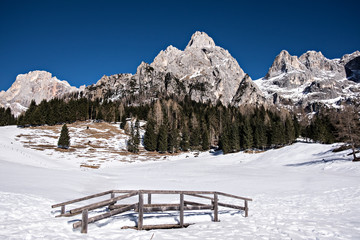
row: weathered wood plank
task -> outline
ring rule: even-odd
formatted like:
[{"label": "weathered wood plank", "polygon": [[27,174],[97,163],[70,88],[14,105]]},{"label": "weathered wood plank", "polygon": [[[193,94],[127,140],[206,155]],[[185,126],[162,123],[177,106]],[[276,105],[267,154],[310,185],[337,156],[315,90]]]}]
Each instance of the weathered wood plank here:
[{"label": "weathered wood plank", "polygon": [[184,225],[184,194],[180,194],[180,226],[183,227]]},{"label": "weathered wood plank", "polygon": [[[166,229],[181,228],[181,227],[180,225],[176,224],[162,224],[160,225],[143,225],[143,228],[141,229],[145,230],[162,229]],[[138,229],[137,227],[131,226],[125,226],[120,229]],[[185,228],[193,224],[184,224],[182,227],[185,227]]]},{"label": "weathered wood plank", "polygon": [[96,194],[91,195],[76,199],[64,202],[57,204],[55,204],[50,207],[55,208],[65,205],[68,205],[74,203],[86,200],[93,198],[99,197],[104,195],[112,193],[115,190],[112,190],[108,191]]},{"label": "weathered wood plank", "polygon": [[71,213],[82,212],[82,210],[86,209],[91,210],[102,207],[107,206],[118,201],[119,200],[125,199],[133,196],[137,195],[137,192],[135,190],[134,192],[126,194],[116,197],[106,200],[91,204],[81,207],[73,209],[69,211]]},{"label": "weathered wood plank", "polygon": [[115,205],[111,205],[108,207],[110,211],[111,210],[118,209],[124,207],[128,205],[129,204],[117,204]]},{"label": "weathered wood plank", "polygon": [[[103,219],[106,218],[122,213],[130,210],[135,208],[137,204],[131,204],[119,209],[115,210],[105,213],[92,217],[88,219],[88,223],[92,223]],[[81,221],[74,223],[73,226],[74,229],[80,227],[81,225]]]},{"label": "weathered wood plank", "polygon": [[150,192],[148,195],[148,204],[151,204],[151,197],[152,197]]},{"label": "weathered wood plank", "polygon": [[212,197],[204,196],[197,194],[185,194],[187,195],[200,198],[208,199],[213,201],[213,198]]},{"label": "weathered wood plank", "polygon": [[219,221],[218,216],[218,195],[216,192],[214,195],[214,199],[213,203],[214,207],[214,222],[218,222]]},{"label": "weathered wood plank", "polygon": [[185,207],[187,205],[207,205],[205,204],[191,201],[184,201],[184,203]]},{"label": "weathered wood plank", "polygon": [[[146,208],[150,208],[152,207],[156,208],[169,207],[177,207],[180,205],[178,204],[144,204],[143,207]],[[109,209],[113,210],[111,209],[117,209],[125,206],[127,205],[121,204],[117,204],[119,205],[114,205]],[[135,211],[138,212],[138,208],[135,208]]]},{"label": "weathered wood plank", "polygon": [[141,193],[139,193],[139,197],[138,210],[138,230],[142,230],[143,226],[143,215],[144,211],[143,204],[143,194]]},{"label": "weathered wood plank", "polygon": [[221,206],[235,209],[244,210],[245,210],[245,207],[235,205],[222,203],[218,202],[218,205]]},{"label": "weathered wood plank", "polygon": [[245,200],[245,217],[248,217],[248,201]]},{"label": "weathered wood plank", "polygon": [[88,228],[88,210],[86,209],[82,211],[82,215],[81,228],[81,233],[85,233],[86,235]]},{"label": "weathered wood plank", "polygon": [[[157,212],[174,211],[180,211],[180,204],[175,204],[177,205],[169,206],[164,206],[152,207],[148,207],[144,206],[143,208],[143,212]],[[209,209],[209,210],[213,209],[213,206],[211,205],[197,205],[195,206],[184,206],[184,210],[202,210]],[[138,211],[138,209],[135,209],[135,211]]]},{"label": "weathered wood plank", "polygon": [[61,215],[65,214],[65,205],[62,205],[61,208]]},{"label": "weathered wood plank", "polygon": [[148,194],[181,194],[214,194],[214,192],[208,191],[187,191],[169,190],[139,190],[141,193]]},{"label": "weathered wood plank", "polygon": [[113,193],[130,193],[135,191],[139,191],[137,190],[113,190]]},{"label": "weathered wood plank", "polygon": [[243,200],[252,201],[252,199],[238,196],[234,195],[221,192],[215,192],[219,195],[220,195],[233,198],[239,199]]}]

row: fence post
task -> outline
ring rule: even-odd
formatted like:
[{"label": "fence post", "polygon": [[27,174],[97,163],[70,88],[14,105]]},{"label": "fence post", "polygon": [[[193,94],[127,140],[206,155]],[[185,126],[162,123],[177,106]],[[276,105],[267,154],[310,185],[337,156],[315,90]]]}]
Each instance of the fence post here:
[{"label": "fence post", "polygon": [[65,205],[62,205],[61,208],[61,214],[65,214]]},{"label": "fence post", "polygon": [[214,204],[213,202],[214,206],[214,222],[218,222],[219,221],[218,216],[218,194],[216,193],[214,193]]},{"label": "fence post", "polygon": [[248,202],[249,201],[245,200],[245,217],[248,217]]},{"label": "fence post", "polygon": [[148,193],[148,204],[151,204],[151,193]]},{"label": "fence post", "polygon": [[[111,193],[110,199],[115,198],[115,193]],[[111,206],[116,204],[114,203],[110,203],[112,204],[109,204],[108,208],[110,209]]]},{"label": "fence post", "polygon": [[138,230],[142,230],[143,226],[143,195],[140,191],[139,193],[139,197],[138,210]]},{"label": "fence post", "polygon": [[82,211],[82,216],[81,229],[81,233],[85,233],[86,235],[88,228],[88,210],[86,209]]},{"label": "fence post", "polygon": [[180,195],[180,226],[183,227],[184,225],[184,195],[182,192]]}]

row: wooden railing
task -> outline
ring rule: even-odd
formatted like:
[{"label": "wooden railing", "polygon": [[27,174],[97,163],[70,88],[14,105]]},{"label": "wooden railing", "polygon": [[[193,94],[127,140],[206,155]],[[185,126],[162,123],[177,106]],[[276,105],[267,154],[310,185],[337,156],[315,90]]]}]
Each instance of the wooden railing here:
[{"label": "wooden railing", "polygon": [[[245,211],[245,217],[248,217],[248,201],[252,201],[252,199],[225,193],[212,191],[186,191],[164,190],[112,190],[100,193],[99,193],[53,205],[50,207],[55,208],[61,207],[60,215],[55,217],[68,217],[82,214],[82,220],[74,223],[73,226],[74,229],[81,227],[81,233],[87,233],[88,224],[119,214],[132,210],[138,213],[138,223],[136,227],[123,227],[126,228],[134,228],[140,230],[144,229],[167,228],[179,228],[186,227],[190,224],[184,224],[184,211],[189,210],[213,210],[213,222],[219,222],[218,211],[219,206]],[[165,211],[180,211],[180,223],[176,225],[172,224],[160,225],[143,225],[143,215],[147,212],[162,212]],[[152,204],[152,195],[162,195],[167,194],[179,195],[179,204]],[[76,203],[104,196],[110,194],[110,199],[100,201],[80,207],[74,208],[66,211],[66,206]],[[242,206],[219,202],[219,196],[243,200],[245,204]],[[109,210],[105,213],[88,218],[88,212],[92,210],[107,206]],[[186,201],[184,196],[190,196],[194,198],[200,198],[210,200],[210,204],[201,203],[192,201]],[[137,195],[139,200],[131,204],[117,204],[117,202]],[[147,195],[147,204],[144,204],[144,195]],[[116,194],[121,194],[120,196],[116,196]]]}]

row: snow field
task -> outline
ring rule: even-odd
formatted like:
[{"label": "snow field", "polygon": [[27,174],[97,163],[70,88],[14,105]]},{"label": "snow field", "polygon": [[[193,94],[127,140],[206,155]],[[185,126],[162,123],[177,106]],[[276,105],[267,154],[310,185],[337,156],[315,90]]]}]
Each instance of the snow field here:
[{"label": "snow field", "polygon": [[[151,239],[243,239],[360,239],[360,186],[359,182],[360,164],[352,162],[348,151],[336,153],[330,151],[338,145],[329,145],[298,143],[291,146],[256,154],[239,153],[226,155],[207,153],[201,153],[198,158],[189,153],[167,158],[166,160],[129,163],[115,162],[104,164],[98,169],[79,168],[79,161],[76,157],[60,158],[56,154],[50,155],[46,152],[24,147],[22,142],[16,141],[16,136],[25,131],[14,127],[0,127],[0,239]],[[55,218],[60,209],[52,209],[50,205],[110,189],[158,189],[181,190],[202,190],[219,191],[252,198],[254,202],[249,202],[249,217],[245,219],[243,212],[220,207],[219,216],[220,222],[212,222],[212,211],[185,211],[185,223],[195,223],[186,229],[139,231],[120,228],[124,226],[136,226],[137,214],[133,213],[118,215],[89,225],[88,234],[84,235],[77,230],[72,230],[72,222],[81,219],[81,215],[70,218]],[[160,214],[145,214],[144,224],[176,223],[180,220],[178,212],[168,212]],[[179,200],[176,196],[167,196],[161,199],[155,195],[152,201],[175,203]],[[233,202],[230,198],[220,197],[220,202],[243,205],[242,201]],[[103,151],[95,151],[95,155],[102,155]],[[104,211],[100,209],[91,216]],[[185,200],[194,200],[186,196]]]}]

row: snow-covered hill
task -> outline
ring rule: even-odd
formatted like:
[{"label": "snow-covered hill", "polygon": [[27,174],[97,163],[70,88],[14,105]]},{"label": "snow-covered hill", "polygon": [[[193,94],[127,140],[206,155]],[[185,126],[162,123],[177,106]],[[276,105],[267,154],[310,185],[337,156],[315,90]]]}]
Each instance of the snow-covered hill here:
[{"label": "snow-covered hill", "polygon": [[[107,165],[98,169],[80,168],[76,158],[59,158],[56,154],[50,155],[46,152],[26,147],[16,138],[26,130],[11,127],[0,127],[0,239],[78,239],[82,238],[99,239],[149,239],[153,236],[153,240],[162,239],[360,239],[360,209],[358,205],[360,201],[360,163],[351,162],[351,156],[347,156],[347,151],[334,154],[331,150],[337,145],[297,143],[291,146],[256,154],[239,153],[226,155],[214,153],[201,153],[198,158],[190,154],[178,156],[161,161],[136,162],[131,164],[119,162]],[[253,198],[249,205],[249,218],[244,218],[241,212],[220,208],[220,222],[211,222],[212,213],[186,212],[184,222],[197,223],[184,229],[144,231],[128,230],[120,230],[121,226],[135,224],[132,215],[121,215],[89,225],[89,234],[85,236],[72,229],[72,220],[80,218],[55,218],[55,214],[50,206],[55,203],[110,189],[153,189],[216,190]],[[145,224],[174,223],[178,220],[178,214],[174,212],[169,214],[145,214]],[[101,156],[104,152],[96,150],[93,154]]]}]

